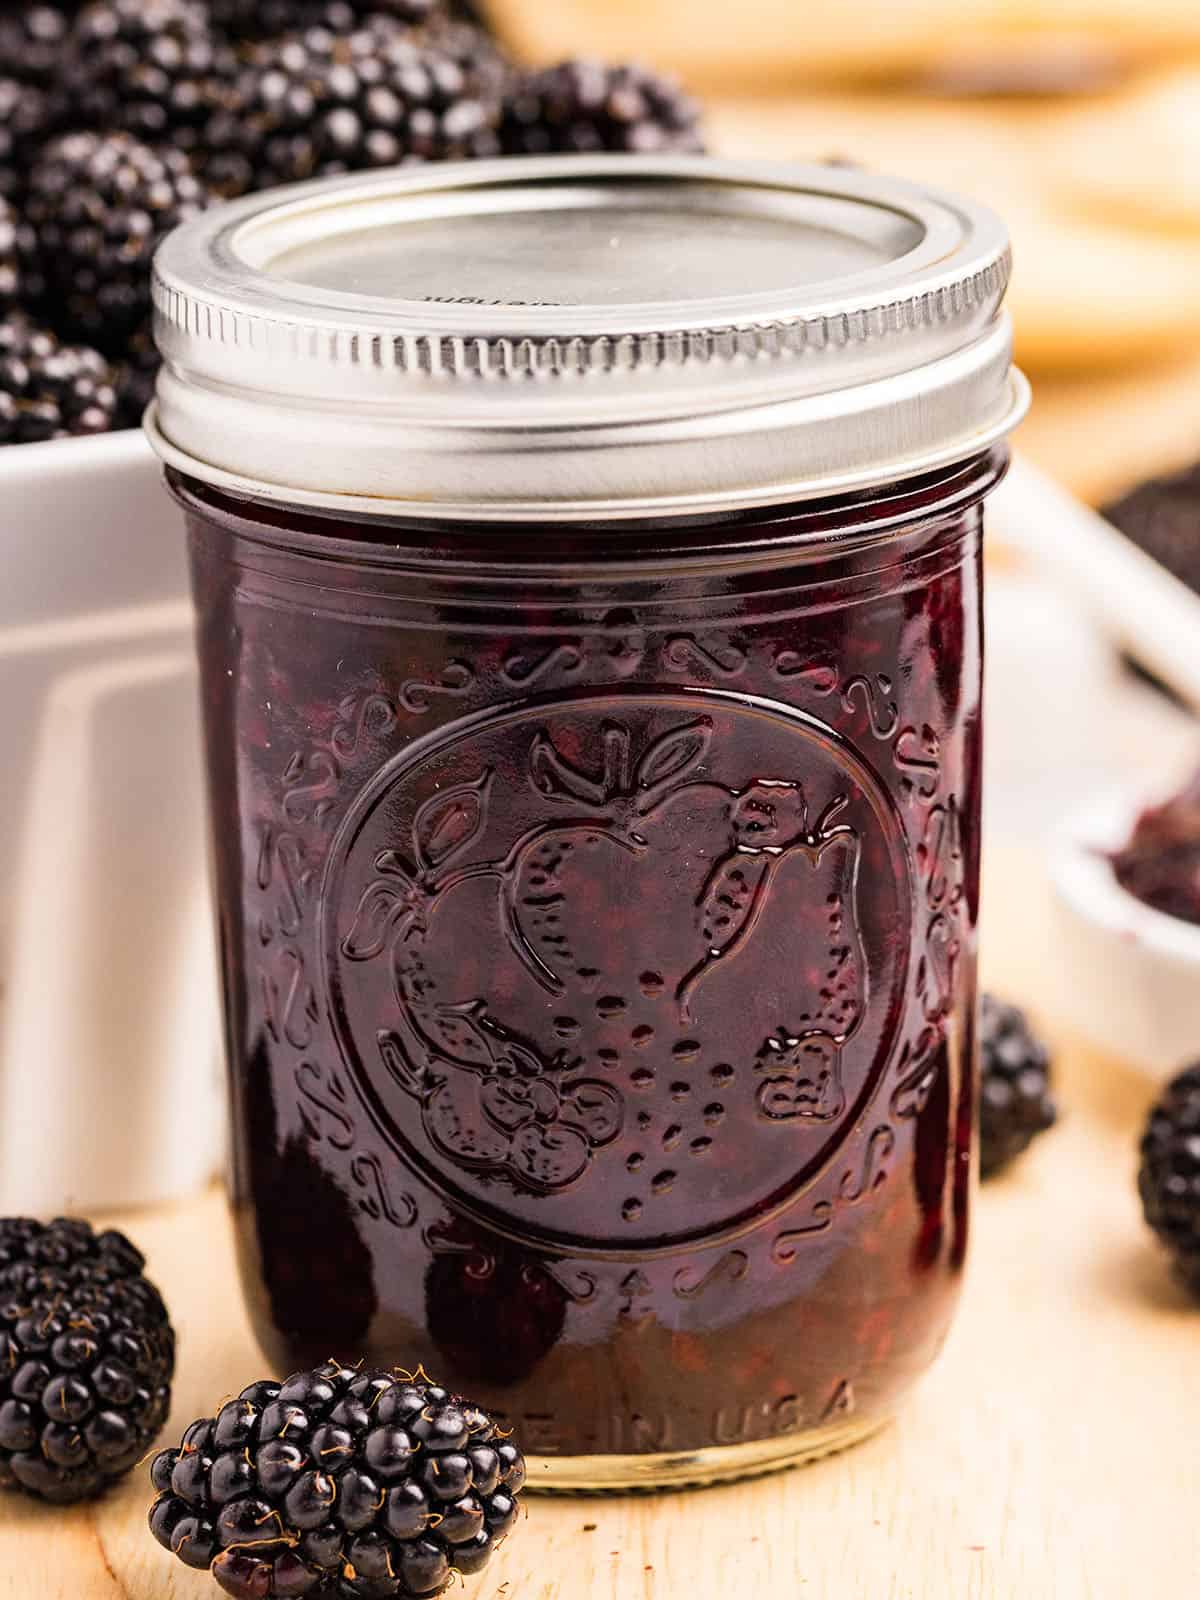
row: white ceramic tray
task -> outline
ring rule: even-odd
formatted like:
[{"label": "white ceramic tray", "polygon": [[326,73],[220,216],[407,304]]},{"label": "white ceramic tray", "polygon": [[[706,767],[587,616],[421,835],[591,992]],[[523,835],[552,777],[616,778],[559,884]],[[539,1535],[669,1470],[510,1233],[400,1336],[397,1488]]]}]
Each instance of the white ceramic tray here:
[{"label": "white ceramic tray", "polygon": [[155,1202],[187,1191],[209,1178],[219,1157],[221,1121],[212,948],[205,877],[198,730],[182,525],[140,432],[28,446],[0,451],[0,713],[4,758],[0,765],[0,1214]]}]

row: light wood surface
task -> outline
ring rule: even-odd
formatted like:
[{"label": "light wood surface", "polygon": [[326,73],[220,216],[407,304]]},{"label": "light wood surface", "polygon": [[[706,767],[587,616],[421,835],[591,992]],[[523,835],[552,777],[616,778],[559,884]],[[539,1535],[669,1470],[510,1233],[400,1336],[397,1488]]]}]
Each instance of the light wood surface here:
[{"label": "light wood surface", "polygon": [[[530,1512],[489,1571],[466,1591],[483,1600],[1042,1600],[1188,1600],[1200,1576],[1200,1457],[1194,1431],[1200,1411],[1200,1315],[1174,1287],[1139,1218],[1133,1180],[1137,1131],[1155,1086],[1125,1067],[1060,1043],[1061,1124],[1007,1177],[982,1189],[965,1303],[945,1355],[888,1431],[855,1451],[800,1471],[745,1486],[640,1500],[530,1500]],[[99,1505],[62,1514],[9,1496],[0,1499],[0,1600],[217,1600],[211,1581],[179,1566],[152,1542],[143,1524],[150,1491],[141,1474]],[[172,1432],[263,1371],[244,1320],[221,1199],[215,1194],[173,1212],[118,1219],[144,1244],[182,1337]],[[1053,1016],[1057,1008],[1052,928],[1040,867],[1028,857],[1002,855],[990,861],[984,945],[987,980]]]}]

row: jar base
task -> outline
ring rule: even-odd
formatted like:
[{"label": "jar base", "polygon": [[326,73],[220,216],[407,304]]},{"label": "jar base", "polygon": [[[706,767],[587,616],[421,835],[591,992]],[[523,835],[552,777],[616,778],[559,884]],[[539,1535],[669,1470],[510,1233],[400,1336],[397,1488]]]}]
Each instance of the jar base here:
[{"label": "jar base", "polygon": [[809,1464],[863,1442],[891,1422],[888,1414],[866,1420],[849,1420],[817,1430],[754,1442],[675,1453],[546,1457],[533,1455],[527,1458],[527,1491],[556,1495],[621,1494],[711,1487]]}]

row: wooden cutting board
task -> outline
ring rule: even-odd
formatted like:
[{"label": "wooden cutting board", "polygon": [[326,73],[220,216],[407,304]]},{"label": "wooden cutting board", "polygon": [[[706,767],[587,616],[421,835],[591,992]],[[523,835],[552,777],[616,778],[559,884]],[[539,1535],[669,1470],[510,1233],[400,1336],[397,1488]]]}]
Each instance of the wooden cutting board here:
[{"label": "wooden cutting board", "polygon": [[[1200,1456],[1194,1433],[1200,1410],[1200,1312],[1179,1294],[1140,1222],[1133,1183],[1136,1135],[1155,1087],[1129,1068],[1060,1041],[1061,1124],[1011,1174],[982,1190],[965,1302],[944,1357],[889,1430],[853,1452],[774,1479],[693,1494],[617,1500],[530,1501],[529,1514],[488,1572],[465,1592],[482,1600],[999,1600],[1187,1600],[1200,1575]],[[218,1600],[212,1581],[179,1566],[152,1542],[143,1524],[150,1491],[141,1475],[98,1505],[64,1513],[0,1496],[0,1600]],[[116,1219],[144,1244],[182,1334],[172,1433],[263,1371],[242,1313],[222,1201],[215,1193],[171,1212]],[[1042,870],[1031,857],[993,857],[986,900],[985,963],[989,983],[1055,1014],[1054,940]]]}]

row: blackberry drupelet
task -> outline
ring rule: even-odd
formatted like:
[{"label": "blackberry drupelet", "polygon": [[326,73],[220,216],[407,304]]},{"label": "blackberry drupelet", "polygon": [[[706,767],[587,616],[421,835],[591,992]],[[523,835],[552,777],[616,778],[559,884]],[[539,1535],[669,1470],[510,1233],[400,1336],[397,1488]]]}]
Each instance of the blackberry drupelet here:
[{"label": "blackberry drupelet", "polygon": [[[486,153],[499,153],[499,119],[517,76],[517,68],[490,33],[474,22],[438,11],[421,30],[410,30],[410,35],[453,60],[472,81],[480,94],[495,106],[497,121],[495,150],[490,147]],[[395,26],[377,17],[368,27],[387,29]]]},{"label": "blackberry drupelet", "polygon": [[195,149],[202,131],[231,87],[237,63],[232,49],[213,34],[204,8],[193,0],[94,0],[80,12],[71,29],[54,96],[56,125],[73,129],[90,128],[105,132],[124,130],[152,143],[161,141],[183,150]]},{"label": "blackberry drupelet", "polygon": [[1023,1012],[986,994],[982,1002],[981,1029],[982,1078],[981,1095],[981,1168],[984,1178],[993,1175],[1026,1150],[1035,1137],[1055,1124],[1057,1112],[1050,1090],[1050,1058],[1044,1046],[1033,1034]]},{"label": "blackberry drupelet", "polygon": [[174,226],[205,207],[211,198],[180,151],[148,146],[126,133],[103,134],[84,132],[63,136],[47,146],[31,171],[26,215],[36,234],[47,305],[53,309],[57,330],[64,336],[89,342],[114,359],[122,358],[132,338],[148,326],[151,309],[150,265],[157,242]]},{"label": "blackberry drupelet", "polygon": [[75,5],[19,3],[0,7],[0,75],[43,87],[48,86],[57,78]]},{"label": "blackberry drupelet", "polygon": [[0,198],[16,198],[22,190],[29,164],[46,133],[49,119],[46,97],[39,89],[16,79],[0,76]]},{"label": "blackberry drupelet", "polygon": [[422,34],[386,18],[373,18],[368,25],[341,35],[320,27],[250,48],[229,107],[214,118],[205,137],[211,153],[205,176],[223,195],[324,175],[416,161],[466,158],[497,153],[500,100],[490,57],[477,68]]},{"label": "blackberry drupelet", "polygon": [[674,79],[633,65],[611,66],[588,60],[574,60],[520,77],[506,101],[501,138],[509,154],[621,152],[641,153],[702,151],[699,107]]},{"label": "blackberry drupelet", "polygon": [[1167,1086],[1150,1113],[1141,1143],[1141,1158],[1138,1183],[1145,1220],[1170,1252],[1177,1277],[1194,1297],[1200,1298],[1200,1062],[1177,1075]]},{"label": "blackberry drupelet", "polygon": [[408,1600],[442,1593],[454,1573],[478,1573],[515,1522],[524,1474],[523,1456],[486,1413],[417,1375],[343,1367],[331,1362],[278,1383],[259,1381],[185,1432],[181,1447],[159,1453],[150,1474],[158,1495],[148,1519],[155,1538],[189,1566],[208,1570],[234,1600],[280,1600],[319,1592],[324,1600]]},{"label": "blackberry drupelet", "polygon": [[168,1412],[174,1361],[174,1335],[158,1290],[143,1276],[144,1258],[125,1236],[111,1231],[97,1235],[86,1222],[61,1218],[45,1226],[23,1219],[0,1220],[0,1487],[19,1489],[59,1504],[93,1496],[136,1464],[159,1432]]}]

